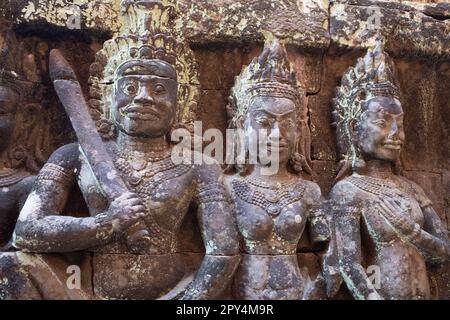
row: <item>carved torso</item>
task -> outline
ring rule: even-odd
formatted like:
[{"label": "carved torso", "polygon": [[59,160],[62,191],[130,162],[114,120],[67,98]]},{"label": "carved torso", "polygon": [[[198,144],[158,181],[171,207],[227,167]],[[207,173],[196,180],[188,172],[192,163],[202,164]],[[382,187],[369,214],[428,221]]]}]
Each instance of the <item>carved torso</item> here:
[{"label": "carved torso", "polygon": [[302,234],[305,227],[307,216],[307,208],[309,204],[305,202],[306,183],[300,180],[289,183],[282,183],[271,185],[266,185],[247,178],[234,178],[231,182],[231,193],[236,205],[236,216],[239,229],[244,241],[244,251],[249,254],[295,254],[298,242]]},{"label": "carved torso", "polygon": [[[395,214],[406,215],[422,228],[424,223],[424,215],[422,209],[431,204],[421,189],[410,181],[402,177],[392,175],[391,179],[381,179],[355,174],[342,181],[347,186],[349,196],[357,209],[355,219],[361,218],[362,238],[365,254],[365,266],[375,265],[380,267],[381,275],[381,288],[378,292],[386,299],[422,299],[430,297],[430,288],[426,270],[425,259],[416,247],[405,240],[406,236],[385,219],[376,208],[375,201],[385,198],[395,199],[403,210]],[[373,251],[375,255],[369,254]]]},{"label": "carved torso", "polygon": [[[137,193],[143,201],[149,214],[143,218],[148,229],[158,234],[151,246],[145,249],[142,254],[168,253],[177,251],[177,233],[194,197],[196,189],[196,178],[193,166],[183,164],[175,165],[172,161],[169,154],[161,158],[154,159],[154,161],[144,160],[145,156],[135,157],[118,152],[111,148],[113,154],[115,166],[120,172],[130,191]],[[92,217],[107,209],[107,202],[90,171],[89,165],[82,159],[79,177],[79,183]],[[123,238],[118,241],[94,250],[106,253],[124,253],[128,252]]]},{"label": "carved torso", "polygon": [[343,181],[349,184],[355,200],[361,208],[361,212],[370,234],[377,246],[389,245],[390,243],[399,239],[398,235],[388,223],[375,209],[373,202],[378,199],[385,197],[391,198],[397,200],[404,211],[397,213],[406,215],[422,227],[424,222],[422,208],[432,203],[424,196],[423,191],[417,189],[417,186],[413,184],[405,178],[394,176],[389,180],[385,180],[364,176],[354,175]]},{"label": "carved torso", "polygon": [[243,258],[235,279],[234,294],[237,298],[244,299],[302,299],[304,291],[306,278],[299,268],[296,253],[298,243],[305,229],[310,207],[320,196],[320,192],[315,194],[318,189],[310,182],[299,179],[289,182],[272,183],[268,184],[251,178],[231,177],[227,183],[235,204],[236,218],[242,241]]}]

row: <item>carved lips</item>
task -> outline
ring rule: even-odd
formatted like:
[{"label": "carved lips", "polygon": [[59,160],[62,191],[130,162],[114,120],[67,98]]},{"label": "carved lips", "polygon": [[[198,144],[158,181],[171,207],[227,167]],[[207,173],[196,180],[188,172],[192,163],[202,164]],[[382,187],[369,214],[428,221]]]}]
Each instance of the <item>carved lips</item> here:
[{"label": "carved lips", "polygon": [[142,120],[155,121],[161,119],[162,117],[161,113],[152,105],[151,106],[147,105],[130,105],[123,109],[124,115],[125,115],[131,119],[138,120]]},{"label": "carved lips", "polygon": [[400,150],[403,144],[404,143],[400,140],[388,140],[382,145],[387,149],[396,150]]}]

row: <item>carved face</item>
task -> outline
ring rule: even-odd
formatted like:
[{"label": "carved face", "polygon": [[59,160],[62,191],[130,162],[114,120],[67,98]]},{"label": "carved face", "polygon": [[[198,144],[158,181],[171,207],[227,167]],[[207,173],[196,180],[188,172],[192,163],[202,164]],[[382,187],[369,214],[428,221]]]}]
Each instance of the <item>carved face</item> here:
[{"label": "carved face", "polygon": [[159,137],[165,135],[170,129],[176,115],[177,99],[177,84],[175,71],[171,66],[164,62],[157,60],[150,60],[144,61],[140,60],[138,61],[131,61],[120,67],[114,84],[112,112],[116,126],[123,132],[131,136],[144,137]]},{"label": "carved face", "polygon": [[18,97],[16,93],[12,90],[6,87],[0,86],[0,152],[8,148],[15,125],[16,114],[18,101]]},{"label": "carved face", "polygon": [[397,99],[385,97],[375,97],[367,102],[367,107],[356,127],[356,138],[358,146],[365,157],[374,159],[383,160],[394,161],[398,160],[405,137],[403,126],[403,111],[400,103]]},{"label": "carved face", "polygon": [[[249,114],[244,125],[246,131],[253,130],[259,133],[261,129],[267,130],[267,135],[261,136],[266,138],[264,141],[260,140],[259,143],[267,145],[269,158],[274,160],[273,154],[278,153],[279,164],[286,164],[294,151],[298,138],[298,131],[295,113],[295,105],[293,101],[287,98],[273,97],[268,97],[262,96],[254,99],[249,107]],[[253,144],[257,145],[258,141],[254,141],[258,136],[247,135],[249,144]],[[279,143],[278,147],[273,145],[277,140]]]}]

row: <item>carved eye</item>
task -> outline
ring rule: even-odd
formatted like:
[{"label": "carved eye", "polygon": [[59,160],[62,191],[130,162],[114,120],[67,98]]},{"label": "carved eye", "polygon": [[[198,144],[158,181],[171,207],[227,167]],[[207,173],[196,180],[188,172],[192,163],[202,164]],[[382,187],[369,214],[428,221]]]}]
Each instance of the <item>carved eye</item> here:
[{"label": "carved eye", "polygon": [[138,85],[137,83],[133,81],[128,81],[130,82],[126,82],[123,87],[123,90],[127,95],[134,96],[138,93]]},{"label": "carved eye", "polygon": [[164,94],[166,91],[165,87],[163,85],[159,84],[157,84],[154,88],[154,93],[159,94]]},{"label": "carved eye", "polygon": [[259,124],[263,127],[269,127],[271,124],[269,119],[267,118],[258,118],[257,117],[256,122]]},{"label": "carved eye", "polygon": [[289,118],[290,119],[287,119],[283,120],[283,124],[285,125],[292,126],[294,125],[294,121],[293,120]]},{"label": "carved eye", "polygon": [[373,123],[378,126],[382,128],[385,128],[386,126],[386,121],[383,119],[378,119],[380,120],[375,120],[371,123]]}]

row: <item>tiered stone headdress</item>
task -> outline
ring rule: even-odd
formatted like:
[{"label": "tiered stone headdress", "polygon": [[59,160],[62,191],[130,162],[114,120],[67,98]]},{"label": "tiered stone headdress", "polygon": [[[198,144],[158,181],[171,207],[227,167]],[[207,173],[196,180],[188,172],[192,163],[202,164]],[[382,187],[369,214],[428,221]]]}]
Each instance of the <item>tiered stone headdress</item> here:
[{"label": "tiered stone headdress", "polygon": [[[333,100],[333,116],[337,130],[338,144],[339,151],[343,160],[342,166],[350,166],[355,167],[359,157],[359,152],[353,141],[352,132],[351,127],[360,120],[361,115],[365,112],[366,102],[373,98],[378,96],[391,97],[400,100],[401,95],[393,62],[389,55],[383,49],[383,43],[378,39],[374,47],[368,50],[364,58],[359,58],[355,66],[348,69],[342,77],[341,84],[336,90],[336,96]],[[338,179],[342,175],[338,174]]]},{"label": "tiered stone headdress", "polygon": [[254,59],[248,66],[244,68],[240,75],[236,77],[234,85],[231,92],[230,103],[228,110],[231,117],[231,123],[235,123],[238,118],[246,115],[248,111],[251,102],[254,97],[259,96],[283,97],[291,99],[295,104],[299,115],[304,114],[306,109],[303,102],[304,92],[297,81],[296,72],[293,66],[288,59],[286,50],[283,44],[282,45],[278,39],[266,40],[263,51],[260,56]]},{"label": "tiered stone headdress", "polygon": [[278,39],[269,36],[265,43],[264,48],[260,56],[254,59],[248,66],[244,68],[240,75],[236,77],[227,108],[230,121],[229,128],[236,128],[238,119],[247,116],[252,101],[255,97],[260,96],[280,97],[287,98],[293,101],[295,105],[297,118],[300,130],[300,139],[297,150],[295,154],[294,166],[296,171],[300,171],[304,169],[310,173],[311,171],[310,166],[311,162],[310,157],[310,131],[307,123],[308,119],[305,101],[305,92],[298,82],[294,66],[290,62],[285,47]]},{"label": "tiered stone headdress", "polygon": [[97,125],[99,131],[105,139],[113,136],[113,129],[110,111],[112,91],[117,69],[123,64],[131,60],[145,60],[158,59],[166,62],[173,66],[177,73],[178,91],[178,106],[176,118],[177,125],[182,124],[191,129],[193,122],[193,115],[197,106],[199,90],[198,70],[194,55],[187,43],[183,42],[180,36],[174,32],[175,28],[174,18],[177,13],[176,6],[166,1],[163,3],[159,1],[132,1],[128,0],[122,2],[122,9],[125,19],[121,34],[105,42],[102,50],[97,53],[95,62],[90,67],[90,99],[89,104],[92,116]]}]

